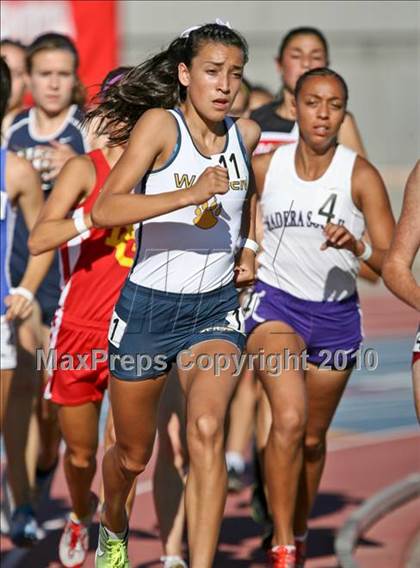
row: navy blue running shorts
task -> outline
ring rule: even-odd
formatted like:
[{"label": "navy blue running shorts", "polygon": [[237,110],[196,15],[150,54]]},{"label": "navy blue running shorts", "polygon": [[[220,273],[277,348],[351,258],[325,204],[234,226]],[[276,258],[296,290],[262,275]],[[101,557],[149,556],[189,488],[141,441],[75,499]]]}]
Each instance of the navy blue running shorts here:
[{"label": "navy blue running shorts", "polygon": [[233,283],[209,292],[198,294],[180,294],[160,291],[140,286],[127,280],[124,285],[110,321],[109,338],[109,367],[112,375],[122,380],[135,381],[157,377],[168,372],[179,355],[201,342],[211,340],[224,340],[232,343],[235,353],[244,351],[245,335],[244,318],[238,300],[238,295]]}]

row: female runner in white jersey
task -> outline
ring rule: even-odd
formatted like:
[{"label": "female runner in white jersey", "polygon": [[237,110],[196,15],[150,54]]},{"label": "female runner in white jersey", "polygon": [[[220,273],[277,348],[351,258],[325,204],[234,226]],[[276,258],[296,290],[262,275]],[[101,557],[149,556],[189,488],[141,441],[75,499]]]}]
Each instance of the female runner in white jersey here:
[{"label": "female runner in white jersey", "polygon": [[[356,279],[361,258],[380,275],[383,258],[391,240],[394,222],[385,188],[377,169],[353,151],[337,143],[337,134],[346,115],[347,87],[343,79],[332,70],[321,68],[308,71],[298,80],[295,93],[299,141],[265,155],[255,157],[253,162],[264,225],[263,251],[260,257],[251,315],[245,322],[249,335],[247,347],[251,353],[264,352],[265,358],[257,371],[270,402],[273,420],[264,458],[269,500],[274,522],[273,547],[268,554],[274,568],[302,568],[304,560],[302,541],[294,542],[294,535],[304,535],[307,529],[307,521],[320,481],[326,454],[326,433],[353,367],[362,338]],[[361,239],[365,224],[372,241],[372,248]]]},{"label": "female runner in white jersey", "polygon": [[[229,362],[241,351],[244,339],[240,310],[234,283],[234,255],[240,233],[252,240],[254,235],[252,208],[248,199],[249,157],[258,142],[259,128],[250,120],[225,118],[240,86],[247,55],[246,43],[239,34],[222,24],[208,24],[186,31],[164,51],[144,63],[125,76],[116,88],[109,88],[99,111],[106,120],[125,123],[114,137],[115,144],[129,139],[127,148],[110,175],[92,212],[93,222],[103,227],[139,222],[137,258],[111,318],[109,360],[111,367],[110,395],[115,424],[116,444],[105,455],[103,465],[105,503],[96,556],[96,567],[129,566],[127,552],[128,532],[124,504],[133,479],[144,470],[152,451],[156,428],[157,407],[169,368],[176,361],[187,400],[187,439],[190,461],[186,492],[186,505],[191,568],[210,568],[213,563],[226,495],[226,469],[223,447],[225,413],[237,380],[231,363],[216,372],[213,363],[226,357]],[[243,285],[253,280],[254,251],[243,247],[236,268],[236,284]]]}]

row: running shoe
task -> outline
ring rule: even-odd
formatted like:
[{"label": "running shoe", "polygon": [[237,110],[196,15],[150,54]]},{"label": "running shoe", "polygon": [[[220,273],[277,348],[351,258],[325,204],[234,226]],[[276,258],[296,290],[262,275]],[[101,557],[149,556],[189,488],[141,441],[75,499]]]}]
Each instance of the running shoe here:
[{"label": "running shoe", "polygon": [[274,546],[268,553],[268,558],[269,562],[268,566],[271,568],[295,568],[296,552],[295,546],[289,545]]},{"label": "running shoe", "polygon": [[110,536],[103,525],[100,523],[98,545],[95,556],[95,568],[130,568],[127,549],[128,547],[128,527],[124,539],[115,539]]},{"label": "running shoe", "polygon": [[163,568],[188,568],[187,564],[185,562],[181,557],[176,555],[175,556],[171,555],[173,556],[163,556],[159,559],[163,564]]},{"label": "running shoe", "polygon": [[23,505],[16,508],[12,515],[9,530],[9,535],[11,540],[15,546],[22,547],[30,547],[38,542],[38,532],[39,528],[35,516],[33,509],[30,505]]},{"label": "running shoe", "polygon": [[76,522],[69,518],[66,523],[59,545],[59,557],[62,565],[68,568],[81,567],[86,559],[87,554],[89,547],[89,537],[88,533],[89,527],[81,522]]},{"label": "running shoe", "polygon": [[59,557],[62,565],[68,568],[81,567],[86,559],[89,548],[89,527],[96,510],[98,502],[97,496],[92,493],[91,500],[91,512],[87,519],[80,520],[76,520],[75,516],[71,513],[70,514],[64,528],[59,545]]}]

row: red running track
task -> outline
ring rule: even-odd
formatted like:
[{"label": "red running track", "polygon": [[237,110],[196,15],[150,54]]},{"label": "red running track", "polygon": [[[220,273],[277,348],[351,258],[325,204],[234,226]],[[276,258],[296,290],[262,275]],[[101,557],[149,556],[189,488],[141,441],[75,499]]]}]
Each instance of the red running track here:
[{"label": "red running track", "polygon": [[[333,545],[335,533],[354,508],[361,504],[363,500],[390,484],[419,469],[419,439],[416,433],[406,433],[392,438],[367,436],[342,436],[332,438],[327,463],[320,494],[312,517],[310,529],[308,568],[337,568],[337,563],[333,554]],[[249,487],[239,495],[228,498],[217,557],[214,566],[218,568],[261,568],[265,566],[264,555],[259,548],[260,527],[250,517],[249,503],[250,493]],[[403,568],[405,558],[418,527],[417,504],[411,503],[376,525],[364,536],[357,550],[357,557],[362,568]],[[161,551],[150,489],[150,466],[142,479],[140,487],[146,492],[137,497],[131,525],[130,554],[133,568],[158,568]],[[46,539],[22,557],[22,551],[12,550],[8,539],[3,537],[1,541],[3,568],[19,567],[28,568],[58,567],[57,547],[61,529],[48,531]],[[60,518],[68,507],[63,472],[60,467],[52,488],[52,502],[43,512],[44,518]],[[85,567],[93,567],[93,545],[96,541],[97,527],[96,522],[92,531],[92,549]]]},{"label": "red running track", "polygon": [[[310,525],[308,568],[336,568],[337,564],[333,554],[334,535],[351,511],[374,493],[420,469],[419,439],[416,432],[394,437],[384,432],[383,437],[363,435],[333,437],[319,496]],[[410,503],[374,526],[364,537],[357,550],[357,558],[362,568],[403,568],[416,534],[420,529],[417,503]],[[260,527],[251,519],[249,506],[250,492],[249,488],[239,495],[228,498],[215,568],[259,568],[265,566],[264,555],[259,548]],[[59,467],[52,489],[52,500],[41,511],[41,521],[49,520],[47,536],[36,548],[29,551],[13,549],[7,537],[0,538],[2,568],[31,568],[58,567],[57,547],[61,532],[62,520],[68,508],[67,494],[62,468]],[[137,497],[131,525],[130,552],[133,568],[158,568],[161,551],[151,494],[150,473],[152,469],[152,463],[139,482],[142,494]],[[418,322],[418,314],[385,292],[362,296],[365,332],[367,336],[382,337],[414,334]],[[93,567],[93,552],[97,534],[97,523],[92,530],[92,551],[86,564],[86,568]]]}]

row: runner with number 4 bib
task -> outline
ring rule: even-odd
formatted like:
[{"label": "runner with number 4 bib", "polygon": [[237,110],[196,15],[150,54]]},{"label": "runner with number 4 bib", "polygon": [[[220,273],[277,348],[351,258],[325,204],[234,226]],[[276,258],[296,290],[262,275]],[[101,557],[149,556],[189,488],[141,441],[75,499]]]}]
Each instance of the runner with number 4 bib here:
[{"label": "runner with number 4 bib", "polygon": [[[103,136],[103,148],[69,160],[63,168],[31,234],[28,246],[34,255],[60,246],[60,258],[63,286],[58,308],[54,316],[51,332],[49,353],[52,369],[44,396],[57,404],[60,427],[66,445],[64,468],[72,504],[72,509],[59,544],[59,554],[62,564],[67,567],[82,566],[88,550],[88,528],[97,506],[97,498],[91,491],[91,485],[96,469],[96,456],[100,410],[109,375],[106,353],[108,327],[114,303],[134,258],[134,234],[131,226],[108,229],[99,229],[92,226],[91,209],[111,169],[123,152],[123,147],[107,147],[107,138]],[[107,76],[103,89],[110,83],[118,81],[123,73],[117,70]]]},{"label": "runner with number 4 bib", "polygon": [[[385,187],[376,169],[353,151],[337,143],[338,131],[346,115],[347,87],[341,76],[326,68],[310,70],[299,78],[295,92],[299,130],[299,141],[253,159],[264,225],[263,248],[249,317],[246,321],[248,352],[265,355],[256,370],[270,401],[272,423],[264,458],[264,468],[274,525],[273,543],[269,553],[270,565],[276,568],[302,568],[304,561],[304,544],[308,518],[319,484],[325,459],[326,433],[353,367],[362,339],[360,312],[356,288],[356,279],[361,258],[378,274],[391,239],[394,223]],[[366,224],[373,243],[372,248],[361,239]]]}]

